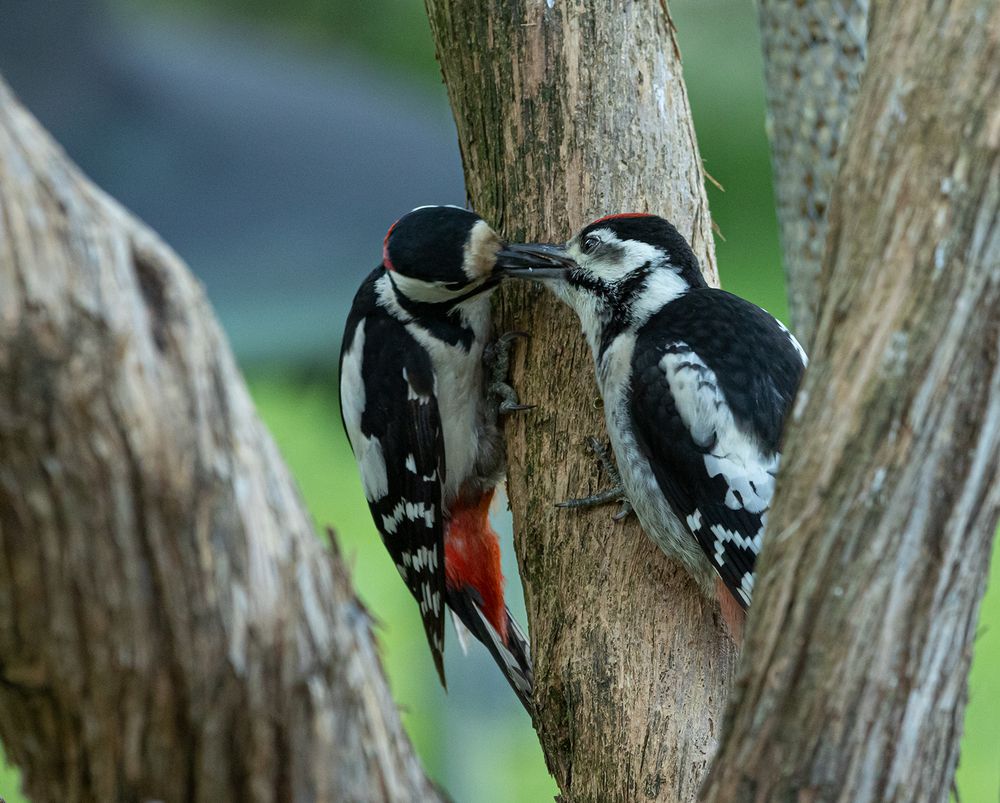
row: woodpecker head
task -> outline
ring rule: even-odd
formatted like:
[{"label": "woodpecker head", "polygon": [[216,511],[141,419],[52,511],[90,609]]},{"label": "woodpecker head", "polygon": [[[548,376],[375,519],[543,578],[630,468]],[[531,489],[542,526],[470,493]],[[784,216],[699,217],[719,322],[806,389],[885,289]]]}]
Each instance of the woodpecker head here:
[{"label": "woodpecker head", "polygon": [[455,206],[423,206],[410,211],[391,226],[384,240],[382,263],[396,289],[410,301],[450,306],[492,289],[497,285],[505,268],[524,266],[530,259],[530,264],[552,265],[554,261],[543,256],[524,257],[515,245],[509,250],[487,223],[475,213]]},{"label": "woodpecker head", "polygon": [[[541,244],[520,246],[522,254],[536,254],[539,266],[548,267],[542,275],[530,269],[509,269],[506,274],[520,278],[536,278],[544,281],[583,317],[586,313],[604,321],[614,317],[633,317],[637,321],[690,289],[707,287],[695,256],[682,235],[667,221],[657,216],[645,214],[619,214],[601,218],[587,225],[563,247]],[[554,271],[547,266],[561,258],[570,261],[562,271]]]}]

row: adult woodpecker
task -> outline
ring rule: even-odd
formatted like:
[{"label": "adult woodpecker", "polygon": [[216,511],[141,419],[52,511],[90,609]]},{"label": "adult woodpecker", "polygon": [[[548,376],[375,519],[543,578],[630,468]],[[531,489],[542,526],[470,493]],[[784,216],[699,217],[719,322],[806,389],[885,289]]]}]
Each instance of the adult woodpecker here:
[{"label": "adult woodpecker", "polygon": [[[690,246],[670,223],[653,215],[625,214],[601,218],[586,226],[564,247],[537,244],[531,249],[545,269],[540,277],[527,268],[515,272],[525,278],[541,278],[576,311],[593,354],[621,487],[568,505],[599,503],[624,494],[648,534],[669,555],[681,563],[708,595],[718,594],[724,616],[736,640],[741,638],[743,613],[751,602],[756,558],[760,549],[778,467],[783,426],[808,358],[792,334],[766,311],[730,293],[707,286]],[[550,262],[568,258],[561,275],[554,278]]]},{"label": "adult woodpecker", "polygon": [[[441,682],[445,684],[443,661],[445,604],[453,612],[460,637],[466,627],[487,647],[525,707],[530,709],[532,678],[527,639],[505,606],[498,539],[489,521],[489,506],[504,472],[504,453],[498,413],[522,408],[504,382],[510,337],[501,338],[494,349],[486,349],[490,336],[490,293],[499,283],[503,267],[527,264],[515,246],[508,250],[497,235],[478,215],[457,207],[431,206],[415,209],[394,223],[384,240],[382,263],[365,279],[357,293],[346,324],[340,362],[340,411],[360,472],[366,498],[383,542],[408,588],[419,603],[424,629]],[[495,379],[489,384],[483,357],[492,350]]]}]

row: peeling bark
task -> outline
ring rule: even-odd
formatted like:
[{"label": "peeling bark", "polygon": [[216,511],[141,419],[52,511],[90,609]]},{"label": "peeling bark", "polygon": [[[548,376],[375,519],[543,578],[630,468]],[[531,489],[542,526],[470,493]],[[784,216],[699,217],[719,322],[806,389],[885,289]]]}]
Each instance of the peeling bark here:
[{"label": "peeling bark", "polygon": [[273,442],[261,424],[201,288],[176,256],[150,231],[85,180],[0,81],[0,731],[8,758],[21,768],[27,794],[36,801],[403,801],[440,799],[415,758],[384,680],[369,623],[339,556],[324,549]]},{"label": "peeling bark", "polygon": [[1000,505],[1000,123],[1000,4],[991,0],[922,3],[875,2],[868,65],[834,197],[813,359],[793,414],[733,700],[704,799],[710,801],[947,801],[957,761],[969,665]]},{"label": "peeling bark", "polygon": [[[515,362],[514,379],[522,399],[539,407],[508,422],[509,491],[531,632],[538,710],[535,722],[548,763],[567,801],[693,801],[713,750],[735,655],[713,602],[703,599],[682,570],[663,557],[634,520],[612,524],[610,508],[583,514],[554,509],[554,501],[592,491],[603,481],[582,445],[586,435],[604,433],[592,362],[575,317],[551,296],[524,285],[504,288],[498,306],[502,328],[533,332],[533,338]],[[672,25],[665,2],[577,4],[524,0],[425,0],[458,130],[469,196],[475,209],[511,239],[563,240],[586,221],[612,211],[652,211],[669,218],[690,241],[710,281],[717,282],[710,221],[701,168]]]}]

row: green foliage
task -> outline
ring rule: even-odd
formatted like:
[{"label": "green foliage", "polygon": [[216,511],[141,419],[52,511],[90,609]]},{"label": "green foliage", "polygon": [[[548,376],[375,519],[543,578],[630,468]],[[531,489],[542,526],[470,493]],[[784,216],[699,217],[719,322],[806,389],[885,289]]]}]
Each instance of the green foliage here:
[{"label": "green foliage", "polygon": [[[551,799],[556,789],[546,772],[534,732],[513,701],[507,714],[469,712],[465,720],[449,712],[449,704],[434,675],[416,609],[383,548],[371,522],[351,456],[340,426],[333,373],[301,374],[282,366],[250,370],[250,382],[257,404],[290,465],[318,525],[334,524],[341,546],[351,562],[357,591],[375,615],[386,669],[406,725],[432,776],[449,776],[449,789],[458,801],[538,801]],[[763,116],[763,86],[754,6],[734,0],[675,0],[671,5],[684,57],[684,69],[705,167],[727,190],[709,189],[713,216],[726,240],[716,243],[724,286],[784,317],[786,309]],[[373,62],[428,84],[440,81],[428,25],[421,0],[371,0],[363,4],[341,0],[292,0],[282,3],[251,0],[110,0],[116,7],[141,13],[150,7],[195,14],[222,22],[242,18],[320,48],[343,47],[369,56]],[[957,783],[964,802],[996,801],[1000,790],[1000,720],[994,715],[1000,690],[1000,553],[994,556],[991,585],[984,602],[971,679],[970,701]],[[26,803],[16,789],[16,772],[0,765],[0,794],[10,803]],[[449,755],[439,737],[447,728],[463,730],[461,755]]]}]

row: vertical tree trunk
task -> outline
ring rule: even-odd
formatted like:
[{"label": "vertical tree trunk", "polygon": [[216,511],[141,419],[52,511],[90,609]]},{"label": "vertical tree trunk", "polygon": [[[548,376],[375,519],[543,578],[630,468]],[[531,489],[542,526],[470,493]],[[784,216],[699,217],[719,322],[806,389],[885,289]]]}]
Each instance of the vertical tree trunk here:
[{"label": "vertical tree trunk", "polygon": [[[549,765],[568,801],[694,800],[713,748],[735,656],[712,603],[704,600],[679,568],[669,563],[644,535],[635,520],[613,524],[611,508],[583,514],[554,509],[554,501],[595,490],[604,480],[583,448],[584,435],[604,433],[592,361],[574,316],[547,294],[525,286],[505,288],[500,303],[501,326],[534,333],[515,367],[515,383],[523,400],[539,407],[508,422],[509,490],[531,631],[538,709],[535,722]],[[671,21],[665,3],[609,2],[577,4],[537,0],[425,0],[458,129],[469,196],[476,210],[511,238],[562,240],[588,220],[611,211],[654,211],[672,220],[691,242],[710,280],[716,280],[711,227],[700,164]]]},{"label": "vertical tree trunk", "polygon": [[957,760],[969,664],[1000,502],[1000,106],[1000,5],[994,0],[939,0],[919,6],[887,0],[874,5],[868,72],[862,86],[830,217],[830,236],[813,358],[794,412],[734,697],[704,799],[711,801],[946,801]]},{"label": "vertical tree trunk", "polygon": [[792,329],[807,347],[812,343],[818,311],[819,279],[827,233],[827,212],[850,116],[866,61],[869,0],[760,0],[758,5],[764,59],[768,127]]},{"label": "vertical tree trunk", "polygon": [[20,767],[31,799],[69,803],[92,801],[403,801],[440,799],[415,758],[384,681],[365,610],[354,596],[342,560],[324,550],[274,445],[261,424],[201,289],[169,248],[81,176],[0,81],[0,731],[8,757]]}]

